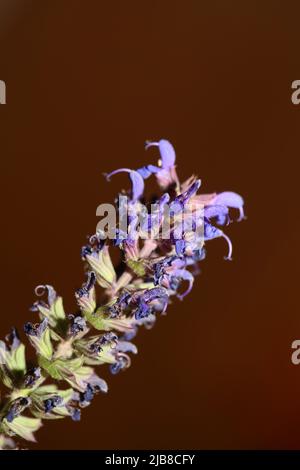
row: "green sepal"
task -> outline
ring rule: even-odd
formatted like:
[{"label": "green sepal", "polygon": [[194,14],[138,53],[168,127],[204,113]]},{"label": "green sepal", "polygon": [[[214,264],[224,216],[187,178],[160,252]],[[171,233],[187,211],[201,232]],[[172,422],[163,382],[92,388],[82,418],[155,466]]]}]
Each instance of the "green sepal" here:
[{"label": "green sepal", "polygon": [[79,368],[71,374],[67,374],[64,376],[64,380],[65,380],[75,389],[81,391],[79,392],[84,392],[86,387],[86,384],[93,373],[93,369],[89,367],[83,366]]},{"label": "green sepal", "polygon": [[7,354],[6,364],[9,369],[13,372],[15,372],[19,374],[21,373],[25,374],[26,370],[25,348],[25,345],[21,343],[18,347],[11,351]]},{"label": "green sepal", "polygon": [[105,317],[104,314],[99,312],[100,309],[98,309],[97,312],[93,313],[89,313],[85,312],[84,315],[87,322],[96,329],[98,330],[102,330],[106,329],[104,327],[105,325],[103,321]]},{"label": "green sepal", "polygon": [[13,350],[8,350],[5,346],[3,342],[1,342],[0,367],[0,378],[4,385],[9,388],[14,388],[16,380],[18,382],[22,376],[26,373],[25,345],[21,343]]},{"label": "green sepal", "polygon": [[145,264],[144,266],[144,261],[140,260],[128,259],[127,258],[126,263],[131,270],[139,277],[144,277],[146,273]]},{"label": "green sepal", "polygon": [[56,326],[57,321],[61,321],[66,319],[65,311],[64,310],[62,297],[58,296],[54,301],[51,307],[42,305],[43,304],[38,304],[38,308],[40,312],[42,315],[42,319],[46,317],[48,319],[51,326]]},{"label": "green sepal", "polygon": [[56,380],[60,380],[63,378],[59,371],[59,364],[56,363],[59,361],[51,361],[46,358],[42,356],[38,356],[38,362],[39,366],[47,372],[52,378]]},{"label": "green sepal", "polygon": [[[71,400],[74,393],[73,389],[60,390],[54,385],[47,385],[41,387],[34,392],[31,396],[32,402],[31,411],[34,416],[38,418],[45,419],[60,419],[66,416],[69,416],[70,413],[66,407],[67,403]],[[63,399],[63,403],[55,408],[49,413],[45,413],[44,406],[44,401],[53,396],[54,395],[58,395]]]},{"label": "green sepal", "polygon": [[112,262],[110,257],[109,250],[108,246],[104,246],[99,252],[97,256],[87,255],[86,259],[91,269],[95,272],[97,281],[100,286],[104,288],[109,288],[113,285],[116,280],[116,273]]},{"label": "green sepal", "polygon": [[0,369],[0,379],[3,384],[8,388],[14,389],[13,388],[14,386],[12,377],[8,375],[6,371],[1,368]]},{"label": "green sepal", "polygon": [[51,336],[50,329],[47,327],[40,337],[31,335],[29,336],[28,337],[30,341],[37,351],[39,355],[43,356],[47,359],[51,359],[53,353],[53,349],[51,341]]},{"label": "green sepal", "polygon": [[89,314],[84,315],[87,322],[91,325],[96,329],[100,331],[108,331],[115,330],[119,331],[124,332],[132,330],[134,323],[134,319],[127,317],[124,315],[119,318],[110,318],[108,312],[108,305],[113,305],[114,301],[113,303],[98,308],[95,313]]},{"label": "green sepal", "polygon": [[18,416],[11,422],[9,422],[4,418],[2,422],[2,427],[5,433],[11,436],[15,434],[28,441],[35,442],[35,438],[33,433],[37,431],[42,425],[42,423],[40,419],[26,417],[24,416]]},{"label": "green sepal", "polygon": [[85,387],[82,380],[91,375],[93,371],[89,368],[82,367],[84,360],[84,356],[77,357],[73,359],[57,359],[53,361],[49,361],[44,358],[40,356],[39,359],[39,364],[50,376],[56,380],[63,380],[67,381],[70,385],[81,391],[84,391]]}]

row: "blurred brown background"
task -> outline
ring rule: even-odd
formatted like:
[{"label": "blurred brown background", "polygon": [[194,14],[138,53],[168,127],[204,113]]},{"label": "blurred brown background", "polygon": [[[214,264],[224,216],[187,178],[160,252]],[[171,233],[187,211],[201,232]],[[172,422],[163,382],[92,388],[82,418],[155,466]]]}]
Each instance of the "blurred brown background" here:
[{"label": "blurred brown background", "polygon": [[98,223],[95,213],[98,204],[112,200],[117,189],[129,186],[126,177],[117,177],[110,185],[103,180],[102,173],[122,166],[136,168],[153,160],[154,152],[146,154],[143,147],[146,139],[168,138],[176,147],[179,174],[184,179],[195,171],[202,179],[202,191],[235,190],[245,197],[248,221],[228,227],[234,245],[234,259],[232,263],[222,260],[227,248],[223,240],[209,242],[207,258],[191,295],[182,303],[176,302],[151,332],[141,332],[137,340],[139,354],[128,371],[115,377],[108,374],[110,390],[107,396],[100,395],[83,414],[81,424],[69,420],[50,422],[38,433],[38,444],[29,447],[35,449],[222,448],[300,448],[300,367],[290,364],[291,342],[300,337],[299,287],[299,175],[300,108],[291,103],[291,82],[300,78],[299,45],[299,2],[270,0],[155,1],[39,0],[0,0],[0,78],[7,83],[7,105],[0,107],[1,187],[2,212],[1,229],[1,337],[13,323],[20,327],[34,316],[28,310],[34,299],[33,288],[40,283],[51,283],[64,295],[67,312],[74,310],[73,290],[80,286],[83,278],[79,249]]}]

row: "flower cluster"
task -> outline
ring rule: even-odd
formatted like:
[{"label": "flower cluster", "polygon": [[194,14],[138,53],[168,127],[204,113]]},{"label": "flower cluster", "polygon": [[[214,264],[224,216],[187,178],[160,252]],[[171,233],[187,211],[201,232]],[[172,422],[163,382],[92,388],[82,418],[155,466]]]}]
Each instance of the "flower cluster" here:
[{"label": "flower cluster", "polygon": [[[229,212],[231,208],[239,210],[238,221],[243,218],[243,199],[238,194],[231,192],[208,194],[197,194],[202,182],[193,176],[181,184],[176,173],[174,148],[166,139],[158,142],[148,142],[146,148],[157,146],[161,157],[158,165],[148,165],[135,170],[124,168],[116,170],[105,176],[109,179],[120,172],[128,172],[132,185],[129,199],[128,230],[125,234],[116,225],[114,238],[107,241],[99,231],[91,237],[81,251],[86,273],[86,281],[75,293],[77,307],[72,315],[65,312],[62,299],[50,285],[38,286],[35,291],[37,299],[31,309],[38,317],[35,321],[24,324],[24,332],[36,353],[36,364],[29,366],[25,354],[25,347],[15,328],[0,344],[0,378],[7,392],[0,397],[0,449],[15,448],[12,437],[17,436],[29,441],[35,441],[34,434],[46,419],[59,419],[68,416],[75,421],[80,420],[82,409],[90,404],[96,394],[108,392],[107,384],[96,372],[96,367],[107,363],[112,375],[129,368],[132,354],[137,354],[137,347],[131,342],[140,326],[152,328],[158,314],[164,314],[173,295],[181,300],[191,291],[199,262],[205,258],[205,245],[207,241],[219,237],[224,238],[228,245],[227,259],[231,259],[232,245],[223,228],[231,222]],[[163,229],[165,204],[173,203],[173,211],[168,237],[140,238],[134,229],[142,206],[145,182],[151,175],[155,177],[162,193],[158,200],[156,214],[143,214],[142,228],[155,228],[156,233]],[[111,256],[112,249],[121,252],[122,274],[117,275]],[[176,236],[176,223],[184,211],[184,217],[190,216],[180,236]]]}]

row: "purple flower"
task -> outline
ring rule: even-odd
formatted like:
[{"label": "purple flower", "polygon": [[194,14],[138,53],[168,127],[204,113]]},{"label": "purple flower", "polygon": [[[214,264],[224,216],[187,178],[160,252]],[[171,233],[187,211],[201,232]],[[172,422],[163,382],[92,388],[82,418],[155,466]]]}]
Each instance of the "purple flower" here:
[{"label": "purple flower", "polygon": [[110,369],[111,373],[115,375],[116,374],[123,370],[128,368],[130,365],[130,359],[128,355],[123,353],[118,353],[116,357],[116,359],[114,363],[110,365]]},{"label": "purple flower", "polygon": [[68,407],[68,410],[73,421],[77,422],[80,421],[81,417],[81,410],[79,408],[73,407]]},{"label": "purple flower", "polygon": [[25,374],[24,381],[24,386],[27,388],[32,388],[41,377],[41,368],[39,367],[35,367],[31,369]]},{"label": "purple flower", "polygon": [[124,333],[120,339],[123,341],[130,341],[136,336],[138,331],[138,327],[136,326],[131,329],[131,330]]},{"label": "purple flower", "polygon": [[200,180],[196,180],[185,192],[179,195],[175,198],[173,203],[171,205],[172,209],[174,204],[174,207],[176,212],[174,213],[177,213],[177,209],[175,208],[179,207],[184,208],[184,207],[189,201],[197,192],[201,185],[201,181]]},{"label": "purple flower", "polygon": [[156,142],[147,141],[146,144],[145,148],[147,149],[153,146],[155,146],[159,148],[161,159],[161,166],[164,170],[168,170],[174,166],[175,165],[176,157],[175,150],[171,143],[168,140],[162,139],[160,141]]},{"label": "purple flower", "polygon": [[164,193],[156,203],[151,205],[151,213],[146,212],[140,215],[141,220],[136,216],[136,221],[140,223],[141,232],[146,234],[151,232],[153,238],[158,234],[165,214],[165,209],[169,210],[168,209],[167,205],[170,199],[170,195],[168,193]]},{"label": "purple flower", "polygon": [[72,336],[76,336],[79,333],[84,331],[87,327],[87,325],[85,319],[81,316],[79,315],[75,316],[72,314],[68,315],[68,317],[71,322],[70,331]]},{"label": "purple flower", "polygon": [[116,346],[116,351],[118,352],[127,353],[131,352],[129,353],[137,354],[137,348],[134,344],[129,341],[121,340],[119,340]]},{"label": "purple flower", "polygon": [[119,173],[123,172],[127,172],[128,173],[132,183],[132,201],[137,201],[143,195],[144,189],[144,182],[143,178],[137,171],[126,168],[123,168],[112,171],[111,173],[105,175],[107,180],[109,181],[111,177],[112,176]]},{"label": "purple flower", "polygon": [[108,388],[106,381],[102,379],[95,374],[92,374],[88,381],[88,384],[93,387],[94,393],[100,392],[100,391],[107,394]]},{"label": "purple flower", "polygon": [[240,213],[238,220],[239,221],[243,220],[245,218],[244,213],[243,207],[244,205],[244,201],[242,197],[238,194],[234,192],[233,192],[228,191],[217,194],[215,197],[211,202],[211,204],[216,205],[221,205],[229,207],[238,209]]},{"label": "purple flower", "polygon": [[152,313],[154,305],[155,304],[161,309],[162,313],[166,310],[169,301],[169,297],[166,290],[160,287],[156,287],[151,289],[146,290],[138,299],[138,307],[135,313],[135,319],[139,320],[148,316]]},{"label": "purple flower", "polygon": [[177,289],[182,281],[188,281],[189,285],[187,289],[181,294],[177,294],[177,297],[182,301],[184,297],[189,294],[192,289],[194,281],[194,277],[191,272],[185,269],[176,269],[172,275],[171,276],[171,283],[175,281],[174,280],[178,283],[179,283]]},{"label": "purple flower", "polygon": [[55,395],[43,401],[44,409],[45,413],[50,413],[55,407],[60,406],[63,404],[63,400],[61,396],[57,395]]},{"label": "purple flower", "polygon": [[105,333],[100,339],[101,344],[104,345],[110,344],[112,343],[117,344],[118,340],[118,338],[116,334],[114,332],[110,331],[110,332]]},{"label": "purple flower", "polygon": [[159,264],[154,266],[154,281],[156,285],[161,285],[176,292],[178,289],[182,281],[187,281],[189,285],[186,291],[182,294],[177,294],[177,296],[181,301],[192,289],[194,281],[194,277],[191,272],[185,269],[186,265],[186,260],[181,258],[173,257],[167,259],[163,262]]},{"label": "purple flower", "polygon": [[210,221],[211,219],[215,219],[217,224],[221,225],[225,225],[229,223],[229,211],[227,206],[223,205],[209,205],[204,208],[204,216]]},{"label": "purple flower", "polygon": [[11,331],[5,338],[8,344],[9,350],[12,351],[16,349],[21,344],[20,341],[19,335],[17,330],[14,326],[11,330]]},{"label": "purple flower", "polygon": [[47,297],[48,303],[46,303],[43,301],[39,301],[35,302],[33,306],[31,308],[32,311],[39,311],[39,306],[41,306],[47,308],[51,308],[57,298],[57,294],[53,287],[50,285],[45,284],[47,285],[38,285],[35,289],[35,294],[40,297],[41,297],[47,293]]},{"label": "purple flower", "polygon": [[209,240],[220,237],[223,237],[226,241],[228,245],[228,253],[225,259],[230,260],[232,259],[232,244],[230,238],[221,230],[215,227],[207,221],[205,221],[204,228],[204,238],[205,240]]},{"label": "purple flower", "polygon": [[48,325],[48,320],[46,317],[41,323],[33,324],[31,322],[27,322],[24,326],[24,332],[29,336],[37,337],[40,338],[46,329]]},{"label": "purple flower", "polygon": [[128,239],[128,234],[122,230],[118,228],[116,228],[115,232],[115,236],[113,240],[115,246],[119,246],[123,244],[122,243]]},{"label": "purple flower", "polygon": [[146,141],[146,149],[147,149],[153,146],[158,147],[159,149],[161,160],[161,166],[147,165],[143,167],[138,169],[137,171],[145,180],[149,177],[154,174],[156,177],[159,184],[162,188],[167,188],[174,183],[178,184],[178,178],[175,169],[175,164],[176,156],[175,151],[171,143],[168,140],[162,139],[157,142]]},{"label": "purple flower", "polygon": [[5,416],[6,420],[10,423],[24,411],[31,403],[31,402],[30,398],[23,397],[19,397],[21,398],[18,398],[11,404],[7,413]]},{"label": "purple flower", "polygon": [[123,292],[119,297],[115,303],[110,307],[109,308],[110,318],[118,318],[122,313],[124,309],[128,308],[131,297],[131,295],[127,292]]},{"label": "purple flower", "polygon": [[80,402],[81,406],[85,406],[89,404],[91,404],[90,403],[94,397],[95,393],[94,389],[91,384],[87,384],[86,390],[78,395],[80,395]]},{"label": "purple flower", "polygon": [[185,251],[186,244],[185,240],[181,239],[177,240],[176,239],[175,246],[176,254],[179,256],[183,256]]},{"label": "purple flower", "polygon": [[85,312],[93,312],[96,306],[95,295],[95,291],[94,287],[96,283],[96,274],[91,270],[88,274],[88,278],[86,283],[84,283],[82,287],[75,292],[75,296],[78,304],[81,310]]}]

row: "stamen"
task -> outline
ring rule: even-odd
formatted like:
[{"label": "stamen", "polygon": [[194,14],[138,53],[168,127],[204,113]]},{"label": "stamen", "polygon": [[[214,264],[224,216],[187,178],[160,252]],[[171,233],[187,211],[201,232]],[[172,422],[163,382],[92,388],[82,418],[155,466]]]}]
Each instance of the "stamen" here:
[{"label": "stamen", "polygon": [[143,178],[137,171],[126,168],[123,168],[115,170],[109,174],[105,174],[107,181],[110,181],[111,176],[123,172],[129,173],[130,178],[132,183],[132,197],[133,201],[135,201],[141,197],[144,191],[144,180]]},{"label": "stamen", "polygon": [[226,260],[230,260],[231,262],[232,258],[232,243],[229,237],[228,237],[223,231],[221,236],[227,241],[228,247],[228,255],[223,258]]},{"label": "stamen", "polygon": [[126,168],[121,168],[116,170],[115,170],[110,173],[106,174],[108,173],[103,173],[103,174],[107,180],[108,181],[110,181],[111,176],[112,176],[119,173],[124,172],[130,173],[133,170]]},{"label": "stamen", "polygon": [[47,286],[45,285],[38,285],[35,289],[34,291],[36,296],[40,296],[39,297],[44,295],[47,289]]},{"label": "stamen", "polygon": [[239,222],[246,219],[247,217],[245,216],[243,206],[241,206],[237,209],[239,209],[239,212],[240,214],[237,220],[237,222]]},{"label": "stamen", "polygon": [[159,142],[146,141],[145,144],[145,148],[146,150],[151,147],[154,146],[160,147],[159,146]]}]

